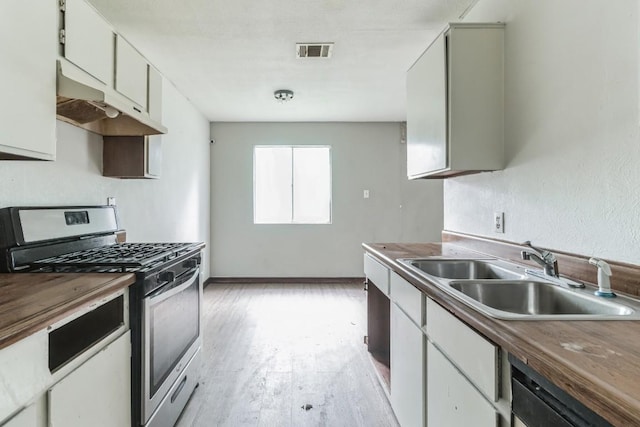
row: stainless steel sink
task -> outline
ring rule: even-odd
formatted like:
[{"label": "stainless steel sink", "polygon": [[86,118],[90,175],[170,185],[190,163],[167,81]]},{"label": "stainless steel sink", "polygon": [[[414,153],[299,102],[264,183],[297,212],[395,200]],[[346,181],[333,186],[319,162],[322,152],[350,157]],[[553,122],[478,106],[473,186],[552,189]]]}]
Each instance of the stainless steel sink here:
[{"label": "stainless steel sink", "polygon": [[468,281],[450,282],[449,286],[471,300],[471,305],[495,317],[506,318],[512,318],[512,314],[523,316],[549,317],[566,316],[580,316],[613,317],[630,316],[636,312],[628,306],[606,299],[595,297],[583,291],[565,289],[554,284],[528,280],[521,281]]},{"label": "stainless steel sink", "polygon": [[522,274],[502,268],[495,264],[484,260],[460,259],[451,260],[441,259],[408,259],[400,261],[405,261],[405,265],[408,264],[412,267],[432,276],[448,279],[515,279],[522,278]]},{"label": "stainless steel sink", "polygon": [[528,270],[516,264],[496,259],[462,259],[439,257],[429,258],[409,258],[396,260],[417,276],[427,280],[445,292],[478,311],[495,318],[511,320],[640,320],[640,301],[622,296],[612,299],[603,298],[594,295],[594,288],[574,288],[578,283],[567,279],[548,277],[540,272]]}]

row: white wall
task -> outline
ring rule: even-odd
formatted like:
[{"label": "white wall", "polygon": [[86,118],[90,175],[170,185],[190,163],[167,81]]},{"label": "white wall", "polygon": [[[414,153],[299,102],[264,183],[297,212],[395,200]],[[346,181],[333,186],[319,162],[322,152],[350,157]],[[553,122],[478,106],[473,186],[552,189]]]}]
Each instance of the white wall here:
[{"label": "white wall", "polygon": [[[506,20],[506,146],[507,168],[503,171],[450,179],[444,185],[445,229],[502,238],[516,242],[530,240],[542,246],[575,253],[640,264],[640,153],[638,98],[639,57],[638,0],[480,0],[466,21]],[[494,234],[491,227],[493,211],[505,211],[505,235]]]},{"label": "white wall", "polygon": [[[216,141],[211,150],[211,243],[211,276],[222,277],[361,277],[363,273],[361,242],[439,241],[442,224],[442,183],[438,181],[409,182],[406,178],[405,145],[400,143],[400,123],[212,123],[211,134]],[[260,144],[328,144],[332,146],[333,211],[331,225],[253,225],[253,146]],[[363,189],[370,189],[370,199],[363,199]]]},{"label": "white wall", "polygon": [[[121,224],[127,231],[128,241],[204,241],[209,243],[209,122],[166,80],[163,89],[163,123],[169,128],[169,134],[162,136],[163,161],[161,178],[157,180],[123,180],[102,177],[102,137],[62,122],[57,121],[57,160],[53,162],[21,161],[0,161],[0,207],[15,206],[72,205],[104,205],[108,196],[116,197]],[[208,277],[208,266],[205,261],[205,277]]]}]

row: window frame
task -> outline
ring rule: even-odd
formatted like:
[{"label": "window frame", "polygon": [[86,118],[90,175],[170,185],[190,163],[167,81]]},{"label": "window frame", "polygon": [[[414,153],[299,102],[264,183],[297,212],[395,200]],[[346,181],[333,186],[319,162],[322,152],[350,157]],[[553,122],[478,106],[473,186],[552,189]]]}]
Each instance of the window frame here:
[{"label": "window frame", "polygon": [[[290,144],[258,144],[253,146],[253,179],[252,183],[253,201],[253,225],[331,225],[333,222],[333,173],[332,146],[327,144],[323,145],[317,144],[310,145]],[[292,153],[291,160],[291,193],[290,218],[290,222],[256,222],[256,148],[290,148]],[[305,148],[324,148],[328,149],[329,187],[329,217],[327,222],[298,222],[294,221],[294,191],[295,183],[293,179],[294,162],[294,157],[293,153],[295,149],[303,149]]]}]

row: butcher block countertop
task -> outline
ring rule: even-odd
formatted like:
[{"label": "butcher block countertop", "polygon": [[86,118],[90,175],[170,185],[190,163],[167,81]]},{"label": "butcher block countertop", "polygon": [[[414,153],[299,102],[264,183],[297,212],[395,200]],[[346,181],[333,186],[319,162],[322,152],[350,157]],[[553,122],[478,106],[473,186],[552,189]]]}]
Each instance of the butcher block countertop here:
[{"label": "butcher block countertop", "polygon": [[640,425],[640,321],[519,321],[494,319],[481,314],[450,296],[428,281],[413,274],[396,261],[397,258],[406,258],[431,256],[476,257],[484,255],[450,243],[390,244],[363,244],[364,249],[480,333],[531,367],[592,409],[615,426]]},{"label": "butcher block countertop", "polygon": [[133,284],[136,277],[130,273],[19,273],[17,274],[0,274],[0,349],[18,341],[72,314],[76,311]]}]

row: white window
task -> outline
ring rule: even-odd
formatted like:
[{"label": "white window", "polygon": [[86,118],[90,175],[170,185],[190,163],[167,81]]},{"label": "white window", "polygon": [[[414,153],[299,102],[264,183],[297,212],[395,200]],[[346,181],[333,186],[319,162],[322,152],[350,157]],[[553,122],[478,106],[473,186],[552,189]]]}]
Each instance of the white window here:
[{"label": "white window", "polygon": [[329,146],[254,146],[254,224],[331,224],[331,166]]}]

